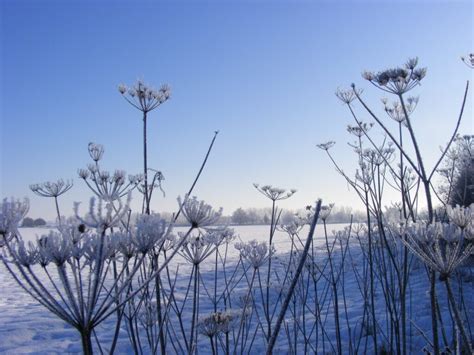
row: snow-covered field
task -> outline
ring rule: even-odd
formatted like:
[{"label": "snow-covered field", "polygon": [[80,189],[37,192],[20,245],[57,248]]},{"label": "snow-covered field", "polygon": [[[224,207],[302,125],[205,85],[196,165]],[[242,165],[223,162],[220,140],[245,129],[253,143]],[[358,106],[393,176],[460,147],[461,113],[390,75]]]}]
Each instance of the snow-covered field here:
[{"label": "snow-covered field", "polygon": [[[28,353],[47,354],[80,353],[82,348],[78,333],[38,304],[21,289],[7,272],[4,266],[0,264],[0,353],[11,354],[24,354]],[[408,339],[411,353],[419,353],[427,341],[424,337],[431,340],[430,329],[431,319],[427,277],[424,267],[414,259],[408,294],[408,308],[407,313],[410,317],[408,327]],[[349,336],[347,329],[351,329],[353,338],[356,333],[363,333],[361,316],[364,303],[359,291],[356,280],[351,270],[361,261],[360,247],[354,243],[353,254],[347,262],[344,284],[347,318],[341,309],[342,334],[343,348],[347,349]],[[243,241],[254,239],[265,241],[268,235],[268,226],[239,226],[233,228]],[[448,308],[444,291],[444,287],[438,286],[438,295],[445,328],[449,331],[453,324],[448,314]],[[387,329],[383,292],[378,286],[375,299],[380,327]],[[290,242],[286,233],[277,231],[274,241],[277,253],[281,256],[290,251]],[[324,316],[331,313],[331,307],[326,307],[323,311],[324,329],[329,339],[334,339],[335,333],[334,323],[331,315]],[[474,291],[473,268],[464,268],[463,285],[465,295],[472,295]],[[177,297],[183,290],[188,279],[189,267],[180,256],[173,265],[182,262],[180,274],[182,279],[177,284]],[[113,334],[113,326],[107,323],[97,329],[97,335],[101,340],[101,344],[108,344]],[[132,352],[127,334],[123,326],[116,353],[123,354]],[[211,270],[212,265],[209,258],[201,269],[203,280],[212,283],[214,274]],[[21,233],[25,240],[34,239],[36,235],[46,233],[46,229],[20,229]],[[323,226],[317,225],[314,245],[320,246],[324,244]],[[281,342],[277,344],[276,353],[289,353],[286,336],[283,336]],[[198,347],[199,353],[209,353],[210,348],[205,337],[200,337]],[[238,251],[231,247],[229,251],[229,264],[238,260]],[[255,341],[253,351],[264,350],[264,340],[260,338]],[[204,314],[211,312],[210,305],[206,306],[204,301],[199,313]],[[465,300],[467,309],[474,309],[474,301],[472,297]],[[340,230],[346,225],[329,225],[328,230]],[[361,341],[367,341],[367,350],[371,347],[370,336],[363,336]],[[387,344],[391,339],[381,337],[380,342]],[[325,344],[325,351],[331,353],[330,344]],[[474,319],[470,319],[470,328],[474,327]],[[205,291],[201,289],[201,297],[206,298]],[[308,234],[306,229],[301,232],[302,236]],[[245,291],[236,288],[235,292]],[[302,353],[302,344],[298,348]],[[320,250],[322,259],[324,252]],[[317,347],[322,351],[321,344]],[[341,302],[340,307],[345,307]],[[363,344],[360,349],[364,349]]]}]

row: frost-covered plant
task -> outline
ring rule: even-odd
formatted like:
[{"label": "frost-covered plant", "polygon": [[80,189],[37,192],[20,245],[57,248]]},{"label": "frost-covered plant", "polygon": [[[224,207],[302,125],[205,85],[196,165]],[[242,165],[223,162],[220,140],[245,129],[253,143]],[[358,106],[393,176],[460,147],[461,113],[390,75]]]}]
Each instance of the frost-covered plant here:
[{"label": "frost-covered plant", "polygon": [[[216,238],[215,234],[218,232],[208,232],[204,233],[198,232],[198,234],[187,237],[183,244],[180,254],[183,258],[192,264],[200,264],[215,251],[219,244],[216,244]],[[184,235],[180,233],[180,238],[184,238]]]},{"label": "frost-covered plant", "polygon": [[[143,158],[144,164],[143,173],[144,179],[142,192],[144,195],[144,212],[148,215],[150,212],[150,205],[153,189],[155,187],[154,182],[149,185],[148,176],[147,138],[147,123],[148,113],[159,107],[171,97],[171,90],[169,86],[165,84],[161,86],[161,88],[157,90],[140,80],[137,81],[133,86],[129,88],[123,84],[119,85],[118,90],[127,102],[143,113]],[[155,178],[160,177],[159,182],[160,184],[162,175],[159,171],[159,175],[155,174]]]},{"label": "frost-covered plant", "polygon": [[30,189],[36,194],[43,197],[49,197],[54,198],[57,215],[59,224],[61,222],[61,218],[59,206],[58,201],[59,196],[65,193],[73,187],[72,181],[65,181],[61,179],[55,182],[46,182],[39,184],[34,184],[30,185]]},{"label": "frost-covered plant", "polygon": [[[97,229],[100,233],[105,232],[108,228],[112,228],[120,225],[127,214],[129,213],[130,209],[129,205],[131,201],[131,194],[129,194],[125,204],[115,196],[111,199],[100,197],[98,202],[96,205],[96,200],[93,196],[90,200],[88,213],[83,218],[79,214],[79,207],[80,203],[76,202],[74,205],[74,210],[76,218],[88,227]],[[116,201],[117,206],[113,205]]]},{"label": "frost-covered plant", "polygon": [[444,280],[450,277],[459,265],[461,265],[470,255],[474,245],[464,230],[455,224],[445,224],[440,222],[436,222],[432,224],[427,224],[424,222],[418,222],[408,226],[405,232],[408,237],[405,242],[412,252],[422,260],[426,264],[441,274],[439,279]]},{"label": "frost-covered plant", "polygon": [[140,215],[137,219],[135,227],[136,231],[133,237],[132,242],[140,253],[145,254],[156,247],[161,247],[166,240],[169,240],[171,229],[168,223],[158,214],[152,214],[148,215]]},{"label": "frost-covered plant", "polygon": [[127,180],[126,171],[120,170],[116,170],[113,174],[100,168],[99,161],[103,158],[104,148],[102,145],[90,142],[88,145],[89,154],[94,163],[88,165],[87,169],[78,169],[78,175],[86,184],[96,196],[102,199],[112,201],[123,197],[127,195],[135,189],[143,180],[143,175],[129,175]]},{"label": "frost-covered plant", "polygon": [[15,237],[18,231],[18,227],[21,221],[26,215],[29,209],[29,199],[24,199],[23,201],[12,199],[9,201],[6,197],[0,204],[0,248],[5,244],[5,242],[9,241]]},{"label": "frost-covered plant", "polygon": [[[298,191],[294,189],[287,190],[282,188],[274,187],[270,185],[262,185],[254,183],[254,187],[263,195],[272,201],[272,206],[270,226],[268,247],[270,251],[273,250],[273,240],[276,229],[279,223],[281,212],[276,205],[277,201],[285,200],[293,196]],[[267,325],[266,339],[270,339],[271,335],[272,314],[275,314],[270,309],[270,287],[269,289],[272,264],[272,253],[270,253],[267,259],[268,263],[266,279],[265,296],[262,300],[265,312],[265,318]]]},{"label": "frost-covered plant", "polygon": [[450,285],[450,277],[452,277],[455,270],[469,257],[474,250],[474,239],[469,230],[465,230],[474,223],[471,208],[457,208],[448,212],[453,223],[445,224],[438,222],[431,224],[420,222],[408,226],[405,232],[408,238],[402,240],[416,256],[420,258],[424,263],[440,274],[440,280],[444,281],[447,289],[448,297],[453,309],[455,321],[461,333],[464,344],[472,354],[472,346]]},{"label": "frost-covered plant", "polygon": [[[407,247],[398,251],[398,243],[392,243],[387,239],[383,206],[383,192],[386,184],[398,191],[401,197],[400,210],[404,220],[418,220],[417,207],[419,199],[418,186],[422,186],[428,210],[427,224],[432,223],[435,219],[433,198],[435,194],[432,184],[433,177],[449,151],[456,138],[465,107],[469,85],[466,86],[460,112],[454,130],[440,156],[430,171],[426,168],[412,122],[414,113],[419,101],[417,97],[406,96],[421,83],[426,74],[426,69],[418,67],[418,58],[410,59],[402,66],[375,72],[363,72],[363,78],[380,90],[394,96],[396,101],[390,102],[388,98],[383,98],[382,102],[387,116],[398,123],[398,130],[394,131],[370,108],[362,97],[362,91],[353,84],[350,90],[337,90],[336,95],[348,109],[357,126],[349,126],[349,132],[356,136],[358,141],[352,146],[359,157],[359,168],[354,179],[350,178],[336,163],[329,150],[333,143],[317,146],[326,151],[337,170],[357,193],[366,206],[368,231],[368,250],[370,274],[370,296],[372,300],[372,316],[375,324],[374,293],[374,267],[380,268],[379,261],[375,266],[374,257],[390,260],[389,269],[393,271],[397,284],[393,283],[387,275],[385,266],[381,269],[384,288],[392,290],[386,298],[391,319],[396,324],[402,323],[400,332],[397,325],[393,327],[396,337],[401,337],[401,347],[397,347],[397,351],[406,352],[406,291],[409,267]],[[431,269],[430,278],[430,295],[432,315],[433,347],[435,354],[439,354],[438,320],[436,300],[435,271]],[[366,125],[359,119],[354,103],[359,103],[382,130],[385,135],[383,145],[378,144]],[[377,332],[373,331],[374,350],[377,351]],[[398,311],[392,312],[400,301],[401,319],[398,318]],[[363,142],[368,141],[372,147],[369,151],[363,148]],[[390,174],[394,181],[389,181],[386,171]],[[379,241],[384,247],[383,252],[378,246]],[[371,225],[374,219],[376,223],[376,229]],[[391,296],[399,293],[398,298]],[[394,164],[396,157],[399,163]]]},{"label": "frost-covered plant", "polygon": [[213,339],[221,333],[228,334],[235,326],[239,318],[237,313],[231,310],[223,312],[215,312],[200,318],[197,324],[198,332],[208,337],[210,341],[212,352],[212,354],[217,354],[217,348],[214,343]]},{"label": "frost-covered plant", "polygon": [[[129,210],[128,204],[119,204],[115,211],[108,201],[103,209],[104,202],[100,200],[97,209],[92,198],[88,214],[84,218],[77,216],[77,220],[61,225],[57,232],[52,231],[27,245],[15,231],[15,240],[5,242],[6,250],[2,260],[7,269],[21,287],[47,309],[79,331],[81,335],[84,353],[89,354],[93,351],[91,339],[93,330],[119,307],[116,302],[122,298],[122,292],[127,291],[145,256],[138,254],[139,248],[133,249],[125,244],[133,243],[141,246],[140,240],[118,240],[114,236],[106,233],[109,229],[119,224],[125,212]],[[127,251],[123,263],[117,264],[123,268],[116,277],[111,277],[111,264],[119,258],[122,251]],[[18,208],[12,205],[7,208],[10,215]],[[135,257],[133,266],[127,262]],[[152,223],[151,228],[155,229],[157,223]],[[147,229],[141,225],[140,230]],[[84,224],[89,228],[87,232]],[[13,271],[13,266],[18,272]]]},{"label": "frost-covered plant", "polygon": [[239,251],[242,259],[247,262],[255,269],[259,268],[265,264],[271,255],[275,253],[274,247],[270,248],[266,242],[259,242],[256,240],[252,240],[246,243],[241,242],[235,243],[235,248]]},{"label": "frost-covered plant", "polygon": [[207,204],[203,201],[199,201],[195,196],[190,197],[186,194],[183,200],[178,196],[178,201],[180,208],[180,210],[190,225],[194,228],[204,228],[209,227],[213,225],[218,221],[222,214],[222,207],[217,211],[213,210],[211,206]]}]

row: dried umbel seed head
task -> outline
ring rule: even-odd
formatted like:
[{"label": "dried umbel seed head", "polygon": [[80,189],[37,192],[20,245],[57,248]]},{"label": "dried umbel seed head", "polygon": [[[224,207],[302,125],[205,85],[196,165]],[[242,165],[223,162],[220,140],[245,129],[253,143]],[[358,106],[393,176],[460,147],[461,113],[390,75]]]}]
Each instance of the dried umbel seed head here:
[{"label": "dried umbel seed head", "polygon": [[80,203],[76,202],[74,205],[75,216],[79,222],[90,228],[96,228],[99,234],[104,233],[109,228],[117,226],[123,222],[123,220],[130,210],[131,195],[129,192],[125,204],[118,196],[112,196],[108,198],[100,197],[98,198],[98,202],[96,205],[96,198],[91,198],[90,200],[88,213],[83,217],[79,217],[79,207]]},{"label": "dried umbel seed head", "polygon": [[352,134],[359,138],[361,137],[368,132],[372,128],[374,124],[373,123],[369,123],[361,122],[360,123],[358,126],[354,126],[348,125],[347,127],[347,131]]},{"label": "dried umbel seed head", "polygon": [[260,186],[259,184],[255,183],[254,182],[254,187],[261,193],[272,201],[283,200],[287,199],[294,195],[297,191],[296,189],[292,189],[288,190],[276,187],[274,187],[270,185],[266,185]]},{"label": "dried umbel seed head", "polygon": [[247,243],[239,242],[235,244],[235,248],[240,251],[240,256],[249,263],[256,269],[263,265],[267,261],[269,257],[275,253],[273,246],[270,250],[266,242],[260,242],[260,244],[257,240],[253,240]]},{"label": "dried umbel seed head", "polygon": [[328,205],[321,206],[321,208],[319,216],[321,219],[322,220],[325,222],[329,216],[331,212],[333,207],[334,207],[334,203],[332,203]]},{"label": "dried umbel seed head", "polygon": [[203,201],[199,201],[195,196],[191,198],[186,194],[183,201],[179,196],[178,201],[181,211],[187,220],[193,228],[203,228],[208,227],[214,224],[218,221],[222,214],[222,207],[218,211],[214,211],[211,206],[207,204]]},{"label": "dried umbel seed head", "polygon": [[21,221],[26,215],[29,209],[29,200],[25,199],[22,201],[13,199],[13,198],[9,200],[5,198],[0,204],[0,247],[4,245],[5,241],[9,242],[17,232],[17,229]]},{"label": "dried umbel seed head", "polygon": [[65,181],[61,179],[55,182],[48,182],[37,184],[30,185],[30,189],[36,194],[43,197],[57,197],[63,194],[72,188],[73,184],[72,181]]},{"label": "dried umbel seed head", "polygon": [[96,162],[97,162],[102,159],[104,151],[104,147],[102,145],[91,142],[91,143],[88,144],[88,149],[90,157]]},{"label": "dried umbel seed head", "polygon": [[137,220],[136,225],[136,230],[135,237],[133,240],[137,250],[142,253],[145,254],[156,246],[160,246],[166,237],[166,236],[171,230],[168,226],[167,222],[158,214],[153,214],[149,215],[140,215]]},{"label": "dried umbel seed head", "polygon": [[329,141],[324,143],[318,144],[317,143],[317,147],[323,150],[327,151],[335,145],[335,142],[333,141]]},{"label": "dried umbel seed head", "polygon": [[139,79],[133,87],[129,88],[123,84],[118,85],[118,90],[123,97],[133,106],[143,112],[147,112],[151,111],[159,106],[163,103],[167,101],[171,96],[171,90],[169,85],[164,84],[157,90],[156,90]]},{"label": "dried umbel seed head", "polygon": [[420,83],[420,82],[426,75],[426,68],[417,68],[418,60],[416,57],[408,60],[406,64],[402,67],[398,67],[384,70],[376,73],[366,71],[362,74],[363,78],[367,80],[377,87],[385,91],[398,95],[402,95],[413,88]]},{"label": "dried umbel seed head", "polygon": [[446,210],[450,221],[462,229],[474,224],[474,204],[472,204],[468,207],[463,207],[458,205],[454,207],[448,205]]},{"label": "dried umbel seed head", "polygon": [[474,250],[474,245],[470,239],[465,237],[467,234],[459,227],[454,224],[445,224],[437,222],[428,225],[421,222],[410,224],[405,230],[406,240],[401,238],[402,242],[407,245],[409,249],[427,265],[437,271],[446,278],[450,276],[456,269],[460,265],[469,257]]},{"label": "dried umbel seed head", "polygon": [[354,89],[352,88],[350,89],[337,89],[335,94],[339,100],[340,100],[345,104],[349,104],[362,94],[362,90],[358,89]]}]

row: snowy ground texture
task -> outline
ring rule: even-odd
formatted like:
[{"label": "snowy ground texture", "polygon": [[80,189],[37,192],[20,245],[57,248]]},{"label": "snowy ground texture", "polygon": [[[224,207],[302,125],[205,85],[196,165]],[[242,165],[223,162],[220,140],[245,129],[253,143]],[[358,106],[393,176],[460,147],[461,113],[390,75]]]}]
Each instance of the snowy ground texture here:
[{"label": "snowy ground texture", "polygon": [[[82,349],[78,332],[67,325],[38,304],[19,287],[7,272],[3,265],[0,266],[0,354],[52,354],[81,353]],[[358,353],[373,353],[370,329],[364,329],[362,318],[364,303],[353,269],[362,267],[362,252],[358,243],[351,245],[351,256],[346,261],[344,269],[344,289],[340,288],[340,294],[345,293],[346,299],[345,305],[340,299],[341,326],[344,354],[349,352],[349,328],[353,339],[362,333]],[[410,353],[419,353],[431,338],[431,319],[428,280],[424,266],[414,259],[410,276],[408,295],[408,340]],[[472,337],[474,330],[474,268],[470,265],[463,267],[458,278],[453,280],[453,287],[459,297],[459,288],[462,287],[465,298],[460,302],[470,315],[468,327]],[[293,341],[294,317],[304,317],[307,324],[315,324],[311,314],[294,314],[291,304],[275,350],[277,354],[292,354],[296,347],[288,345]],[[317,353],[333,353],[335,344],[335,330],[331,302],[327,300],[321,311],[324,329],[320,329],[319,324],[316,331],[325,333],[326,341],[322,341],[320,335],[317,347]],[[380,331],[379,342],[389,344],[389,339],[386,309],[384,301],[383,291],[377,281],[375,302]],[[450,316],[444,286],[439,282],[437,290],[447,341],[451,341],[453,322]],[[265,241],[268,234],[268,227],[264,226],[235,227],[236,232],[244,242],[253,239]],[[182,263],[176,291],[176,299],[183,298],[189,277],[190,267],[181,259],[175,263]],[[97,329],[97,335],[101,340],[104,353],[113,336],[114,324],[112,320]],[[286,233],[277,232],[275,239],[276,250],[279,258],[284,258],[290,249],[290,242]],[[123,323],[116,353],[121,354],[133,353],[127,333]],[[210,257],[201,269],[204,284],[213,285],[215,279]],[[213,311],[206,289],[201,286],[200,293],[201,297],[200,314],[205,315]],[[324,242],[322,226],[317,226],[314,245],[319,246],[317,253],[321,253],[321,265],[324,259]],[[257,332],[250,353],[262,353],[265,348],[265,339]],[[203,354],[211,353],[208,338],[201,335],[198,339],[198,353]],[[21,229],[24,239],[34,239],[35,235],[47,233],[40,229]],[[247,292],[247,284],[243,282],[232,291],[236,300]],[[328,300],[331,296],[331,292],[323,278],[319,290]],[[238,252],[231,246],[229,250],[229,264],[238,260]],[[304,345],[302,340],[297,338],[296,353],[304,353]],[[281,291],[277,285],[273,285],[271,295],[275,300]],[[190,301],[185,310],[185,325],[190,321]],[[327,230],[341,230],[344,225],[330,225]],[[307,353],[313,353],[316,343],[307,348]],[[223,284],[223,273],[219,273],[219,285]],[[176,352],[171,346],[167,349],[171,354]],[[307,231],[303,230],[301,235],[306,235]]]}]

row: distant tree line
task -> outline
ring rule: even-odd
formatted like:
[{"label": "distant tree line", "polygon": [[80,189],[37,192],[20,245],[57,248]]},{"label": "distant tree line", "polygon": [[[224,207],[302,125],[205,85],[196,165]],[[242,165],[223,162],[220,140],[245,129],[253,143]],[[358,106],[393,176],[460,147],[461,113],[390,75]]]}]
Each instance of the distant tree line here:
[{"label": "distant tree line", "polygon": [[[224,225],[269,225],[271,221],[271,208],[238,208],[229,215],[222,215],[217,224]],[[327,220],[328,223],[349,223],[352,215],[353,222],[363,222],[365,217],[365,213],[361,211],[353,211],[351,207],[335,206]],[[287,224],[294,220],[298,215],[302,216],[306,216],[308,211],[303,208],[299,210],[282,210],[278,224]],[[187,225],[186,219],[181,214],[176,222],[176,226],[182,226]],[[160,212],[161,217],[170,221],[173,217],[173,214],[168,212]]]},{"label": "distant tree line", "polygon": [[21,227],[37,227],[44,226],[46,225],[46,221],[44,219],[40,218],[34,219],[27,217],[23,219],[23,221]]},{"label": "distant tree line", "polygon": [[[240,225],[263,225],[270,224],[271,216],[271,209],[267,208],[260,209],[254,208],[239,208],[234,211],[230,217],[231,224]],[[352,217],[354,222],[364,221],[364,212],[352,211],[352,209],[347,207],[334,207],[327,221],[329,223],[349,223]],[[296,215],[305,216],[307,211],[303,209],[297,211],[291,210],[283,210],[280,216],[279,224],[288,224],[298,216]]]}]

